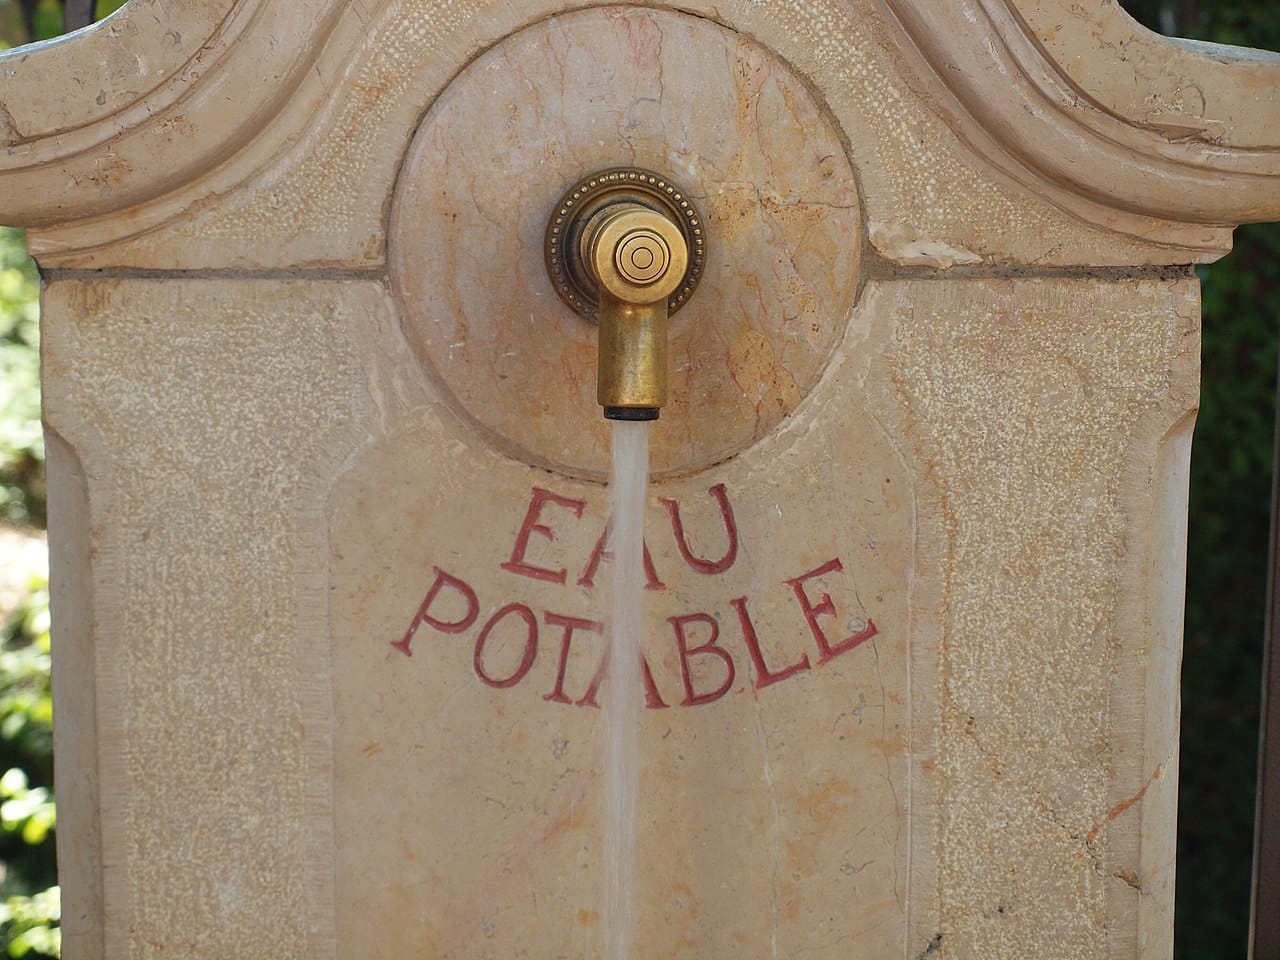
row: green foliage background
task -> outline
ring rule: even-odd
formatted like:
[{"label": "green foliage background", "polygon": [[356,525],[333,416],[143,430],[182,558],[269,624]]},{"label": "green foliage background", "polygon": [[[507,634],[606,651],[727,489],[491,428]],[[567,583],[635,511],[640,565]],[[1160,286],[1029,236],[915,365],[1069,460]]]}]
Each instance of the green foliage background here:
[{"label": "green foliage background", "polygon": [[[60,35],[63,28],[63,15],[62,0],[0,0],[0,49],[38,40],[48,39]],[[126,0],[95,0],[95,18],[101,19],[122,6]]]},{"label": "green foliage background", "polygon": [[1182,682],[1183,707],[1179,801],[1178,875],[1175,921],[1179,958],[1242,958],[1246,956],[1255,804],[1262,645],[1265,618],[1277,348],[1277,296],[1280,291],[1280,230],[1270,225],[1239,229],[1233,254],[1202,273],[1204,306],[1202,408],[1193,444],[1187,602]]},{"label": "green foliage background", "polygon": [[[1202,270],[1204,319],[1202,407],[1193,447],[1188,592],[1183,679],[1183,712],[1176,932],[1178,960],[1233,960],[1246,957],[1261,654],[1267,561],[1280,287],[1280,227],[1267,225],[1239,229],[1233,254]],[[35,571],[27,600],[0,633],[0,877],[0,941],[12,956],[59,957],[58,904],[54,872],[47,590],[43,572]],[[0,229],[0,522],[44,525],[43,448],[39,427],[37,278],[17,231]],[[1126,9],[1153,29],[1197,39],[1280,50],[1280,3],[1269,0],[1123,0]],[[59,0],[0,0],[0,47],[22,42],[54,35],[62,28]],[[120,6],[123,0],[99,0],[99,17]]]},{"label": "green foliage background", "polygon": [[[59,907],[51,832],[56,822],[52,792],[52,705],[49,680],[50,644],[46,570],[32,570],[25,599],[0,630],[0,771],[0,885],[0,938],[10,956],[59,957]],[[19,231],[0,227],[0,519],[12,524],[44,523],[43,446],[39,418],[38,345],[38,278]]]}]

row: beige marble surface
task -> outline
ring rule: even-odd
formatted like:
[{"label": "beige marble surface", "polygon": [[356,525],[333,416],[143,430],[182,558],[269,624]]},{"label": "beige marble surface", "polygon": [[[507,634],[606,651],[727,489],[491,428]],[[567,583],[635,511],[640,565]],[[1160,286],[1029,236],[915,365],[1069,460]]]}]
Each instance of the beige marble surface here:
[{"label": "beige marble surface", "polygon": [[[1176,502],[1186,462],[1159,456],[1185,425],[1194,383],[1194,291],[1186,282],[922,281],[872,284],[815,402],[782,430],[726,465],[654,488],[648,534],[656,577],[649,648],[657,706],[644,714],[643,921],[659,956],[722,956],[762,943],[836,958],[850,942],[914,957],[941,932],[955,955],[1130,956],[1144,889],[1167,898],[1171,831],[1137,843],[1141,823],[1171,821],[1173,752],[1167,687],[1146,703],[1148,679],[1165,671],[1158,631],[1176,638],[1177,609],[1142,572]],[[566,619],[599,619],[593,554],[605,521],[599,486],[549,475],[483,448],[441,402],[398,333],[392,303],[376,284],[116,281],[54,284],[47,301],[72,322],[49,337],[50,421],[75,451],[83,482],[54,496],[88,503],[93,541],[94,668],[63,655],[63,669],[96,689],[106,939],[139,956],[204,956],[263,935],[279,956],[502,956],[541,944],[574,951],[593,943],[597,711],[586,704],[601,648],[592,628],[578,624],[559,683]],[[827,660],[806,614],[827,595],[836,613],[813,618],[831,645],[874,627],[874,635]],[[510,613],[479,643],[485,623],[508,604],[525,604],[540,631],[531,662],[523,613]],[[471,588],[444,587],[401,649],[439,569]],[[142,416],[152,425],[145,444],[102,444]],[[745,606],[767,674],[754,663],[740,615]],[[77,361],[76,391],[57,385],[64,357]],[[66,863],[96,862],[68,833]],[[700,652],[715,621],[724,655]],[[1061,951],[1044,951],[1044,927],[1055,929]],[[843,569],[802,578],[837,557]],[[663,499],[678,503],[681,536]]]},{"label": "beige marble surface", "polygon": [[[600,597],[609,568],[601,427],[591,401],[591,329],[542,286],[541,229],[560,190],[595,166],[635,162],[670,170],[705,206],[712,260],[697,298],[674,320],[675,400],[655,427],[658,470],[646,516],[651,572],[642,773],[639,957],[1166,958],[1171,955],[1179,654],[1189,436],[1196,403],[1198,291],[1190,265],[1222,253],[1234,223],[1280,212],[1280,167],[1247,106],[1280,67],[1212,61],[1146,36],[1096,3],[876,0],[590,7],[551,1],[206,2],[131,10],[65,45],[1,56],[1,112],[0,217],[29,224],[42,263],[64,934],[68,959],[580,957],[598,949]],[[62,68],[70,78],[113,77],[105,104],[69,93],[43,112]],[[1136,57],[1090,74],[1119,42]],[[1177,96],[1202,79],[1203,108]]]},{"label": "beige marble surface", "polygon": [[710,239],[704,273],[695,295],[671,320],[668,422],[651,444],[654,472],[686,473],[724,460],[767,434],[802,401],[821,376],[856,296],[861,265],[862,227],[856,181],[835,123],[798,76],[762,47],[707,20],[668,12],[595,9],[542,21],[495,46],[459,76],[423,119],[401,173],[390,225],[390,272],[406,336],[460,413],[516,457],[563,472],[597,478],[608,474],[608,430],[596,404],[595,367],[597,328],[562,303],[548,281],[542,246],[548,219],[567,185],[608,166],[633,165],[669,176],[697,203]]},{"label": "beige marble surface", "polygon": [[49,284],[44,291],[44,414],[53,443],[50,495],[58,781],[83,786],[59,796],[66,816],[57,837],[68,957],[210,957],[242,952],[296,958],[332,955],[331,684],[326,609],[323,498],[346,453],[355,447],[369,401],[359,383],[351,337],[386,300],[376,283],[114,280]]},{"label": "beige marble surface", "polygon": [[[639,874],[635,889],[638,956],[679,958],[794,953],[834,959],[855,951],[907,954],[906,904],[914,901],[908,842],[912,797],[925,788],[912,761],[910,586],[899,576],[912,550],[912,500],[904,467],[874,426],[861,418],[786,432],[728,465],[654,487],[645,524],[652,562],[645,648],[651,679],[640,729]],[[340,481],[331,499],[331,606],[334,642],[338,937],[340,956],[599,956],[602,813],[602,634],[611,558],[594,561],[606,523],[606,489],[542,473],[463,443],[452,419],[416,418],[420,428],[388,437]],[[812,483],[833,449],[856,445],[882,466],[877,471]],[[832,388],[852,401],[853,377]],[[786,460],[784,469],[760,470],[768,460]]]}]

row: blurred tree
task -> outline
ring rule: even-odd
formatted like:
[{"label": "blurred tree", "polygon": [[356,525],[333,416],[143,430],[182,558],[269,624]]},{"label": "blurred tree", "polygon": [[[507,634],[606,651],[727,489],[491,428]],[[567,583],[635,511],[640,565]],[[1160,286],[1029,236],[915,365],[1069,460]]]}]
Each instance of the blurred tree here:
[{"label": "blurred tree", "polygon": [[[95,20],[95,0],[64,0],[63,30],[67,32],[85,27]],[[24,0],[25,3],[31,0]]]},{"label": "blurred tree", "polygon": [[44,526],[43,442],[40,418],[38,339],[38,278],[19,231],[0,227],[0,521],[15,524],[33,523]]},{"label": "blurred tree", "polygon": [[33,571],[28,596],[6,625],[0,652],[0,763],[5,771],[0,777],[0,861],[4,866],[0,889],[5,898],[0,905],[0,938],[11,957],[60,957],[60,899],[57,887],[53,835],[56,817],[52,786],[52,702],[50,688],[50,650],[47,576],[44,571]]},{"label": "blurred tree", "polygon": [[50,39],[68,30],[84,26],[96,19],[101,19],[122,6],[126,0],[69,0],[64,15],[63,0],[0,0],[0,49],[38,40]]},{"label": "blurred tree", "polygon": [[37,36],[36,12],[40,0],[18,0],[17,5],[20,11],[22,24],[26,38],[34,40]]},{"label": "blurred tree", "polygon": [[[27,596],[0,629],[0,788],[0,943],[12,957],[59,957],[59,904],[53,838],[55,808],[52,793],[52,702],[50,693],[47,571],[30,570]],[[0,521],[12,524],[44,523],[43,442],[40,425],[38,365],[38,279],[20,231],[0,227]]]}]

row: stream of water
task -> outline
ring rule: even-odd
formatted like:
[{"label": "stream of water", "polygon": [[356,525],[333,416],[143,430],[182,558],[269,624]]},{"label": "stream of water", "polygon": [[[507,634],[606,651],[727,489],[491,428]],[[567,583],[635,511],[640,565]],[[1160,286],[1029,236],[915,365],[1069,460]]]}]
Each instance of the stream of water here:
[{"label": "stream of water", "polygon": [[637,731],[640,714],[641,667],[644,597],[643,548],[644,507],[647,493],[649,458],[649,422],[613,421],[611,492],[613,574],[610,615],[608,620],[609,666],[605,703],[606,719],[603,876],[604,905],[602,921],[605,960],[630,960],[632,925],[632,889],[636,868],[636,801],[639,777]]}]

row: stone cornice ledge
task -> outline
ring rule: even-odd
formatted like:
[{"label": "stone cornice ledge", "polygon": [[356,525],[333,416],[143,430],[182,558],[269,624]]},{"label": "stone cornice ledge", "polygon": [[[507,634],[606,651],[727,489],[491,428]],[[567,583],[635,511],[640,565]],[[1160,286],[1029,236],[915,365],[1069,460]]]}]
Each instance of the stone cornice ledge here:
[{"label": "stone cornice ledge", "polygon": [[[0,223],[46,227],[124,210],[176,190],[226,161],[266,129],[315,62],[340,17],[349,10],[359,18],[371,4],[329,0],[180,0],[165,6],[155,0],[137,0],[106,21],[70,38],[0,54]],[[1280,219],[1280,126],[1240,147],[1213,116],[1244,116],[1255,102],[1280,116],[1280,59],[1217,48],[1193,52],[1183,43],[1156,38],[1126,18],[1108,29],[1132,34],[1124,71],[1139,78],[1160,76],[1166,54],[1210,78],[1198,116],[1155,122],[1126,106],[1123,93],[1109,97],[1106,78],[1086,85],[1056,60],[1068,48],[1042,41],[1031,24],[1055,19],[1075,28],[1101,13],[1056,0],[878,0],[899,23],[923,88],[958,133],[996,167],[1087,220],[1097,222],[1100,208],[1186,223],[1224,225]],[[118,64],[122,77],[113,89],[87,98],[85,88],[99,82],[105,65]],[[1115,53],[1101,46],[1078,52],[1078,61],[1106,63]],[[1221,79],[1237,63],[1250,64],[1249,84]]]}]

